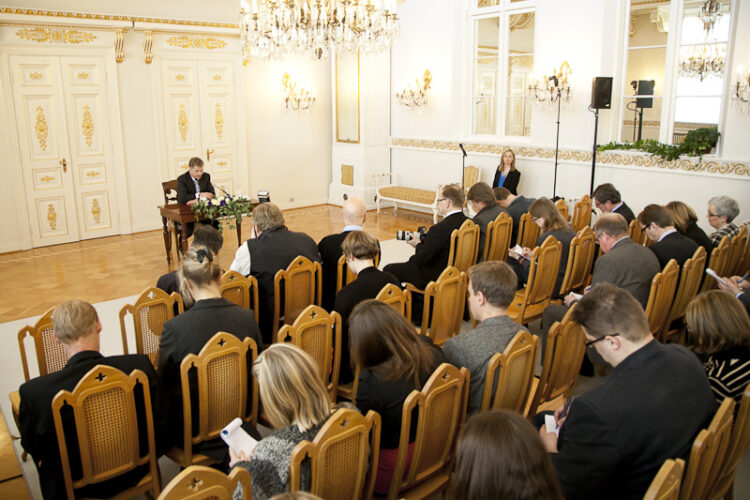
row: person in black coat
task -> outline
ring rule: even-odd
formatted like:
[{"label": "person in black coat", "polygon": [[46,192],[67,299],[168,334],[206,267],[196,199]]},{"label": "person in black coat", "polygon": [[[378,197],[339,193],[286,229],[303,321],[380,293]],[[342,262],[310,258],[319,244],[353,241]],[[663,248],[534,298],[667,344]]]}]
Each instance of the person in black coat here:
[{"label": "person in black coat", "polygon": [[597,187],[593,193],[593,200],[596,207],[604,213],[610,212],[622,215],[625,219],[628,225],[636,218],[633,212],[621,198],[620,192],[610,183],[605,183]]},{"label": "person in black coat", "polygon": [[674,222],[668,211],[660,205],[650,204],[638,215],[636,223],[640,225],[644,234],[655,243],[648,247],[653,251],[663,269],[671,259],[675,259],[678,265],[682,267],[685,261],[692,257],[698,246],[696,242],[676,230],[674,226]]},{"label": "person in black coat", "polygon": [[520,220],[523,215],[528,212],[531,206],[536,200],[535,198],[527,198],[522,195],[514,195],[506,188],[495,188],[493,190],[499,206],[506,210],[513,220],[512,232],[511,236],[510,245],[512,246],[516,244],[520,224]]},{"label": "person in black coat", "polygon": [[379,251],[378,241],[374,237],[363,231],[351,231],[344,240],[342,247],[348,268],[357,275],[357,279],[345,286],[336,294],[334,306],[334,310],[342,315],[342,348],[339,381],[340,385],[353,381],[353,371],[350,365],[348,327],[348,319],[351,312],[357,304],[366,299],[374,299],[385,285],[390,284],[400,286],[399,280],[390,273],[378,270],[373,262]]},{"label": "person in black coat", "polygon": [[515,154],[511,149],[507,149],[503,154],[501,158],[501,163],[498,165],[491,188],[502,187],[507,188],[513,195],[517,195],[517,188],[521,174],[516,168]]},{"label": "person in black coat", "polygon": [[[98,365],[111,366],[129,374],[134,370],[141,370],[148,378],[157,450],[160,450],[161,420],[159,392],[156,373],[148,357],[140,354],[105,357],[99,354],[101,325],[93,305],[83,301],[66,301],[57,306],[53,313],[53,332],[62,345],[69,360],[61,370],[29,380],[20,387],[19,427],[22,447],[32,456],[37,467],[42,493],[45,499],[67,499],[58,444],[51,406],[53,398],[60,390],[73,391],[80,380],[93,368]],[[133,486],[149,471],[147,464],[127,473],[103,482],[76,490],[76,496],[110,497],[123,490]],[[80,478],[80,460],[72,412],[63,413],[63,423],[74,482]],[[136,410],[140,416],[144,413],[142,390],[138,384],[135,389]],[[146,443],[147,436],[145,422],[139,418],[139,439],[140,443]],[[162,452],[156,451],[157,457]]]},{"label": "person in black coat", "polygon": [[472,208],[476,213],[472,219],[480,227],[480,233],[477,251],[478,261],[483,260],[486,241],[487,226],[497,218],[502,213],[508,213],[505,209],[499,206],[492,190],[489,185],[483,182],[479,182],[470,188],[467,194],[467,198]]},{"label": "person in black coat", "polygon": [[[210,174],[203,171],[203,161],[197,157],[192,157],[188,163],[188,171],[177,177],[177,202],[190,206],[194,205],[199,197],[211,199],[215,196],[215,191],[210,179]],[[188,237],[192,235],[194,228],[194,223],[185,223],[186,236]],[[218,221],[211,224],[218,228]]]},{"label": "person in black coat", "polygon": [[665,207],[672,217],[676,227],[680,232],[696,242],[699,246],[703,246],[706,251],[706,255],[710,257],[713,247],[710,239],[702,229],[697,225],[698,217],[692,208],[680,201],[672,201],[665,205]]}]

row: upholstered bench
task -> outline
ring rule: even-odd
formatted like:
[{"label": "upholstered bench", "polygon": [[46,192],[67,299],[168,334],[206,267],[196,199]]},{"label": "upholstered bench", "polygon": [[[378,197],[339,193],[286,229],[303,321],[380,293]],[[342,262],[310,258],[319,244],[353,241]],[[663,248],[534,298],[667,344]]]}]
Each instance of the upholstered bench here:
[{"label": "upholstered bench", "polygon": [[429,190],[393,185],[380,186],[379,181],[383,177],[389,177],[389,174],[375,175],[376,191],[376,200],[377,212],[379,215],[382,201],[393,203],[394,208],[394,212],[397,212],[398,204],[409,205],[424,208],[431,209],[433,214],[433,220],[436,224],[438,215],[436,199],[438,198],[440,185],[433,191]]}]

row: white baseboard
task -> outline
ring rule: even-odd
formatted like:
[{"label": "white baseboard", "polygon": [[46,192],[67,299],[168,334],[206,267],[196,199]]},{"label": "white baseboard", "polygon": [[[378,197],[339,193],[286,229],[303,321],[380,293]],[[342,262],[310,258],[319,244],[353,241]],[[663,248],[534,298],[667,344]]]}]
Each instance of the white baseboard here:
[{"label": "white baseboard", "polygon": [[[164,228],[161,221],[155,221],[153,222],[134,224],[132,226],[132,233],[136,233],[150,231]],[[123,231],[121,234],[132,234]]]},{"label": "white baseboard", "polygon": [[23,250],[21,242],[7,242],[3,243],[0,243],[0,253],[5,253]]}]

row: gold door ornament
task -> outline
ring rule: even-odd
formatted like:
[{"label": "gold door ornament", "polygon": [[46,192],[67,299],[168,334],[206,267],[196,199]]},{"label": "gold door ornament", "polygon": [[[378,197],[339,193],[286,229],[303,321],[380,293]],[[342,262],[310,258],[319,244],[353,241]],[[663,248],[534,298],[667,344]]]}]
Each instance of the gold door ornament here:
[{"label": "gold door ornament", "polygon": [[223,140],[223,133],[224,119],[220,104],[218,102],[215,107],[215,126],[216,134],[219,141]]},{"label": "gold door ornament", "polygon": [[43,76],[41,73],[37,72],[32,72],[28,75],[30,79],[35,80],[39,80],[43,78]]},{"label": "gold door ornament", "polygon": [[98,199],[94,198],[92,202],[92,205],[91,212],[93,216],[95,223],[98,224],[101,222],[101,208]]},{"label": "gold door ornament", "polygon": [[179,107],[178,122],[178,127],[182,143],[185,143],[187,139],[188,123],[188,118],[185,107],[182,103]]},{"label": "gold door ornament", "polygon": [[86,80],[90,78],[90,74],[87,72],[82,71],[77,74],[77,78],[80,80]]},{"label": "gold door ornament", "polygon": [[57,215],[54,207],[52,204],[48,204],[47,219],[49,226],[52,231],[56,230]]},{"label": "gold door ornament", "polygon": [[55,177],[49,176],[50,175],[46,175],[40,178],[40,180],[41,182],[46,184],[51,182],[55,180]]},{"label": "gold door ornament", "polygon": [[36,111],[35,122],[35,126],[36,136],[38,140],[40,147],[43,151],[46,151],[47,146],[48,128],[46,118],[43,110],[41,106],[37,106]]},{"label": "gold door ornament", "polygon": [[92,116],[88,105],[84,105],[83,107],[82,128],[82,132],[85,138],[87,146],[91,147],[94,130],[94,126]]},{"label": "gold door ornament", "polygon": [[68,43],[72,44],[89,43],[96,39],[95,34],[75,29],[48,28],[36,27],[34,28],[21,28],[15,33],[19,38],[40,43]]},{"label": "gold door ornament", "polygon": [[186,49],[204,49],[211,50],[224,48],[228,43],[224,40],[212,37],[194,36],[183,35],[179,36],[172,36],[166,40],[170,46]]}]

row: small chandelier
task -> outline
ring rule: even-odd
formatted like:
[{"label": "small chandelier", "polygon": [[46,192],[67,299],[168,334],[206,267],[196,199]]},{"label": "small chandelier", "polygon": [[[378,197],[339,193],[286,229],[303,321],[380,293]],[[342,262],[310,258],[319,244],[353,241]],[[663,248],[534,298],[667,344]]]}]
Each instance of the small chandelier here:
[{"label": "small chandelier", "polygon": [[560,101],[567,104],[572,101],[572,91],[569,81],[569,77],[572,71],[568,62],[564,60],[559,69],[554,68],[551,76],[544,75],[542,78],[528,85],[526,94],[533,104],[551,104]]},{"label": "small chandelier", "polygon": [[296,111],[309,111],[316,101],[315,92],[304,88],[298,84],[298,82],[293,81],[289,74],[285,73],[282,78],[282,84],[284,88],[284,101],[285,109]]},{"label": "small chandelier", "polygon": [[746,75],[741,75],[732,87],[732,99],[735,106],[743,112],[746,113],[750,112],[750,73]]},{"label": "small chandelier", "polygon": [[683,57],[680,62],[680,75],[692,78],[699,78],[701,82],[708,76],[719,76],[723,73],[726,63],[725,47],[723,50],[716,44],[704,45],[693,47],[688,56]]},{"label": "small chandelier", "polygon": [[702,5],[699,17],[703,24],[707,39],[716,23],[721,16],[720,10],[721,8],[721,4],[720,0],[708,0]]},{"label": "small chandelier", "polygon": [[393,8],[394,0],[381,0],[385,7],[381,10],[372,2],[377,0],[241,0],[240,21],[240,31],[243,60],[248,61],[251,56],[267,59],[271,58],[280,59],[292,53],[306,53],[315,59],[327,58],[331,47],[340,52],[360,51],[366,53],[374,53],[389,49],[399,30],[399,23]]},{"label": "small chandelier", "polygon": [[416,108],[418,109],[427,104],[428,100],[427,91],[430,89],[432,78],[431,74],[429,70],[425,70],[422,83],[420,83],[418,78],[415,81],[416,86],[412,87],[411,85],[396,93],[396,98],[399,104],[408,108]]}]

